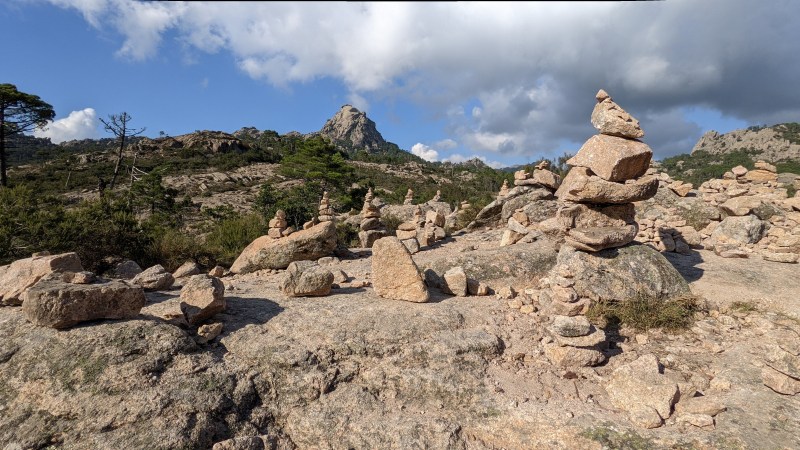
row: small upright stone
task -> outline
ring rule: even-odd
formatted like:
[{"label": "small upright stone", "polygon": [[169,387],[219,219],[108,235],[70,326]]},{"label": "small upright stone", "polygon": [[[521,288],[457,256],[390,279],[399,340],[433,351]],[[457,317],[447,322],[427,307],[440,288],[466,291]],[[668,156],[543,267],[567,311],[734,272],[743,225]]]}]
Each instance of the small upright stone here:
[{"label": "small upright stone", "polygon": [[441,191],[439,190],[437,190],[435,195],[431,200],[431,202],[440,202],[441,200]]},{"label": "small upright stone", "polygon": [[372,283],[377,295],[386,298],[422,303],[429,301],[429,294],[418,268],[406,247],[395,237],[390,236],[378,240],[373,244],[372,269]]},{"label": "small upright stone", "polygon": [[181,290],[180,297],[181,309],[184,313],[188,322],[193,325],[197,325],[225,310],[226,306],[224,295],[225,287],[221,280],[217,278],[203,274],[191,276]]}]

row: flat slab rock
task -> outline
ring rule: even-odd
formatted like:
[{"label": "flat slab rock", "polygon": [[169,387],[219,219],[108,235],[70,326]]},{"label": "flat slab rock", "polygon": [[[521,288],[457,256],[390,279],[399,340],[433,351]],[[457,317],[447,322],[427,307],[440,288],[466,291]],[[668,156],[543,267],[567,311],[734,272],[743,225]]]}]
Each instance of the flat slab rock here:
[{"label": "flat slab rock", "polygon": [[54,272],[82,272],[83,268],[77,254],[72,252],[56,255],[36,256],[15,261],[8,265],[0,266],[0,305],[18,305],[22,304],[24,293],[43,277]]},{"label": "flat slab rock", "polygon": [[26,319],[38,326],[42,326],[59,329],[67,328],[83,322],[101,319],[121,319],[137,317],[146,300],[143,289],[118,280],[102,281],[90,284],[74,284],[63,281],[60,276],[55,274],[42,280],[26,291],[22,309]]}]

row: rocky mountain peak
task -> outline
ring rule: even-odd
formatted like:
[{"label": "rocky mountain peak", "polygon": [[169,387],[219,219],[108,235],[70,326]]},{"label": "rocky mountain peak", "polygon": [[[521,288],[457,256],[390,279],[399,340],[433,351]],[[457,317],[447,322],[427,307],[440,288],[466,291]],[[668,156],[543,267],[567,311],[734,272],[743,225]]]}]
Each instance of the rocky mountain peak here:
[{"label": "rocky mountain peak", "polygon": [[320,134],[329,138],[335,142],[341,145],[369,151],[377,151],[384,147],[387,143],[379,132],[377,131],[375,122],[369,119],[365,113],[360,111],[351,105],[343,105],[339,111],[330,119],[328,120],[320,131]]}]

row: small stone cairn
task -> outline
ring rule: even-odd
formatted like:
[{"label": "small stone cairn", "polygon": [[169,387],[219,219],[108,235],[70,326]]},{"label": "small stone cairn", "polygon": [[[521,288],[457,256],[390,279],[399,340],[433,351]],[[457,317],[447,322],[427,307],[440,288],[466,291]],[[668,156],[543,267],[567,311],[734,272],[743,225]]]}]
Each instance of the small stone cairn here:
[{"label": "small stone cairn", "polygon": [[388,235],[387,230],[380,220],[381,215],[378,207],[372,203],[374,196],[371,187],[366,194],[364,204],[361,211],[362,219],[360,226],[359,238],[361,243],[362,248],[371,248],[374,242],[379,239]]},{"label": "small stone cairn", "polygon": [[329,195],[327,191],[324,191],[323,196],[320,202],[319,207],[319,216],[318,218],[319,222],[325,222],[332,221],[334,218],[335,212],[331,206],[330,207]]},{"label": "small stone cairn", "polygon": [[561,181],[560,176],[549,170],[550,164],[548,161],[543,161],[536,165],[533,174],[529,174],[524,168],[514,173],[514,186],[528,186],[543,187],[554,191],[559,188]]},{"label": "small stone cairn", "polygon": [[404,199],[404,205],[413,205],[413,190],[409,188],[406,195]]},{"label": "small stone cairn", "polygon": [[[581,251],[593,253],[605,249],[623,246],[633,241],[638,231],[633,202],[645,200],[655,195],[659,184],[656,178],[644,175],[650,166],[652,151],[647,145],[636,139],[645,135],[637,121],[615,103],[605,91],[600,90],[596,96],[597,102],[590,121],[601,133],[591,137],[568,163],[572,168],[555,194],[564,205],[559,207],[555,218],[548,219],[539,224],[541,229],[564,239],[565,244]],[[552,362],[563,367],[596,365],[604,361],[606,357],[597,347],[605,341],[605,333],[591,325],[585,316],[590,300],[581,297],[574,287],[572,268],[559,264],[540,283],[540,296],[546,296],[554,319],[548,329],[551,338],[544,345],[545,353]]]},{"label": "small stone cairn", "polygon": [[441,191],[439,190],[437,190],[435,196],[429,201],[432,202],[440,202],[441,200]]},{"label": "small stone cairn", "polygon": [[504,180],[499,192],[497,196],[497,200],[501,200],[505,199],[508,195],[509,191],[508,182],[507,180]]},{"label": "small stone cairn", "polygon": [[276,211],[275,217],[269,221],[268,236],[274,239],[279,239],[279,238],[287,236],[293,232],[294,232],[294,228],[289,227],[286,219],[286,215],[284,211],[280,209]]},{"label": "small stone cairn", "polygon": [[[417,205],[417,208],[411,221],[404,222],[399,225],[395,234],[412,254],[417,252],[422,247],[426,247],[437,241],[445,238],[445,216],[434,210],[430,210],[423,214],[421,206]],[[409,242],[412,240],[416,242]]]}]

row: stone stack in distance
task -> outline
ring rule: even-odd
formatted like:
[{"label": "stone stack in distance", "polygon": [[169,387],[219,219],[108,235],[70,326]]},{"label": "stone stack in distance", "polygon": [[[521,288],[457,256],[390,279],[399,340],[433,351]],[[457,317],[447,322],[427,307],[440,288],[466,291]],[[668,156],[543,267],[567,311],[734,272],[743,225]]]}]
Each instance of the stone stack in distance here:
[{"label": "stone stack in distance", "polygon": [[284,211],[280,209],[276,211],[274,218],[269,221],[269,225],[268,234],[271,238],[278,239],[282,237],[287,236],[295,230],[293,228],[289,227],[286,219],[286,215]]},{"label": "stone stack in distance", "polygon": [[362,219],[360,225],[359,238],[362,248],[371,248],[373,244],[376,240],[386,236],[388,234],[387,230],[380,220],[381,215],[378,207],[372,203],[374,195],[370,187],[365,197],[364,204],[361,211]]},{"label": "stone stack in distance", "polygon": [[335,213],[332,207],[330,206],[329,195],[327,191],[324,191],[323,196],[320,202],[319,207],[319,216],[318,218],[319,222],[324,222],[333,221]]},{"label": "stone stack in distance", "polygon": [[579,250],[591,252],[625,245],[633,241],[638,231],[633,202],[645,200],[654,196],[658,188],[658,180],[654,177],[645,175],[651,161],[652,151],[647,145],[636,139],[645,136],[638,121],[616,104],[603,89],[595,95],[598,102],[592,113],[591,122],[600,132],[586,141],[576,155],[567,161],[572,168],[561,184],[555,195],[564,203],[549,226],[560,229],[567,244]]}]

